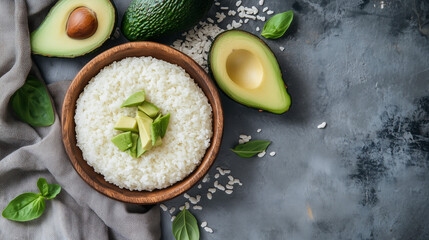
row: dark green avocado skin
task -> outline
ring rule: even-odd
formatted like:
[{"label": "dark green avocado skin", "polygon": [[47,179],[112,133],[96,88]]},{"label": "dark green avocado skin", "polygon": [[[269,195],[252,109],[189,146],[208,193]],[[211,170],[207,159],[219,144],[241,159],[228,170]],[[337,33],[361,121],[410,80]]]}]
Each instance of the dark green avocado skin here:
[{"label": "dark green avocado skin", "polygon": [[186,30],[198,23],[207,12],[213,4],[214,0],[133,0],[123,16],[122,25],[122,32],[128,40],[133,41],[153,40],[170,34]]}]

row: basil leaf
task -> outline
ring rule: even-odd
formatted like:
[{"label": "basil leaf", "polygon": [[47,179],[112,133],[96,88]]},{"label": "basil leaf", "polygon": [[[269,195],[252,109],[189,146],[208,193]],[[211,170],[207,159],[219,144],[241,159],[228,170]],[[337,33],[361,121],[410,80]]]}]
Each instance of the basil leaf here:
[{"label": "basil leaf", "polygon": [[48,184],[48,194],[43,196],[47,199],[52,199],[56,197],[61,191],[61,186],[58,184]]},{"label": "basil leaf", "polygon": [[49,126],[53,124],[55,119],[52,104],[47,91],[45,87],[36,77],[29,75],[26,80],[23,86],[14,93],[10,99],[10,104],[12,109],[18,117],[23,121],[35,127],[44,126]]},{"label": "basil leaf", "polygon": [[183,209],[176,217],[173,222],[172,227],[173,235],[175,236],[176,240],[198,240],[199,238],[199,229],[197,221],[193,215],[186,209]]},{"label": "basil leaf", "polygon": [[44,197],[39,194],[33,193],[25,193],[20,195],[11,201],[7,206],[2,213],[2,216],[10,220],[17,221],[27,221],[32,220],[41,216],[44,211],[45,207],[45,202]]},{"label": "basil leaf", "polygon": [[37,185],[42,195],[42,196],[46,196],[47,195],[49,191],[49,187],[47,182],[46,179],[42,178],[39,178],[37,182]]},{"label": "basil leaf", "polygon": [[269,145],[270,145],[271,141],[259,140],[253,140],[255,141],[250,141],[246,143],[237,145],[234,149],[230,149],[240,157],[249,158],[257,154],[266,150]]},{"label": "basil leaf", "polygon": [[293,11],[291,10],[289,11],[277,14],[270,18],[265,24],[262,31],[261,35],[266,38],[271,39],[276,39],[281,37],[286,31],[289,27],[293,19]]}]

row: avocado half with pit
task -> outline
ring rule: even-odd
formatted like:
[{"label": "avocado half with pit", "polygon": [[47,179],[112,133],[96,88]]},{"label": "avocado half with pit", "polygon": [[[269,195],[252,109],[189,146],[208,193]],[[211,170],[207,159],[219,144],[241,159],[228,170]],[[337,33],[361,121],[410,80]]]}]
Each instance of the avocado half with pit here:
[{"label": "avocado half with pit", "polygon": [[291,100],[286,90],[279,65],[275,56],[268,46],[260,39],[254,35],[244,31],[238,30],[231,30],[222,33],[216,37],[211,47],[209,56],[210,68],[213,75],[219,87],[230,97],[234,100],[244,105],[268,111],[273,113],[280,114],[285,112],[290,108]]},{"label": "avocado half with pit", "polygon": [[71,58],[91,52],[101,46],[111,35],[115,25],[116,14],[114,5],[108,0],[59,0],[52,8],[38,29],[31,33],[31,47],[33,53],[46,56],[59,57],[67,57]]}]

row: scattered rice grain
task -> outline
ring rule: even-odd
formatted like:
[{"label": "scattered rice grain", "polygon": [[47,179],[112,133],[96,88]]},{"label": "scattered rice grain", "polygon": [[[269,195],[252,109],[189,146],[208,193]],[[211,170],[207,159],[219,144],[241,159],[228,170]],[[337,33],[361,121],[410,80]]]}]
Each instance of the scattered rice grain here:
[{"label": "scattered rice grain", "polygon": [[168,210],[167,206],[163,204],[160,204],[160,207],[164,212]]},{"label": "scattered rice grain", "polygon": [[232,10],[229,10],[228,13],[229,16],[235,16],[236,15],[236,11]]},{"label": "scattered rice grain", "polygon": [[170,214],[173,214],[175,212],[176,208],[175,207],[171,207],[169,211]]},{"label": "scattered rice grain", "polygon": [[192,197],[190,197],[189,200],[191,203],[195,205],[196,204],[199,202],[196,198]]},{"label": "scattered rice grain", "polygon": [[202,182],[204,183],[208,181],[209,181],[209,174],[206,174],[203,179]]},{"label": "scattered rice grain", "polygon": [[215,181],[214,183],[214,187],[215,187],[220,190],[223,191],[225,191],[225,187],[222,185],[217,182],[219,181]]},{"label": "scattered rice grain", "polygon": [[328,123],[324,122],[320,124],[316,127],[319,129],[323,129],[328,125],[326,124]]},{"label": "scattered rice grain", "polygon": [[256,18],[257,19],[261,21],[265,21],[266,19],[266,17],[264,16],[257,15]]}]

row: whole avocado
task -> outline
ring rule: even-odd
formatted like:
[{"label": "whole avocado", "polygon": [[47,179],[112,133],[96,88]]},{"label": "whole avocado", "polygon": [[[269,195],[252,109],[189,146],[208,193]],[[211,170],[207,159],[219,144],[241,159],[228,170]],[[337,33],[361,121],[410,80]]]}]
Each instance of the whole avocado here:
[{"label": "whole avocado", "polygon": [[123,16],[122,25],[122,31],[125,37],[131,41],[152,40],[173,33],[183,31],[195,25],[205,15],[212,5],[215,0],[133,0]]}]

